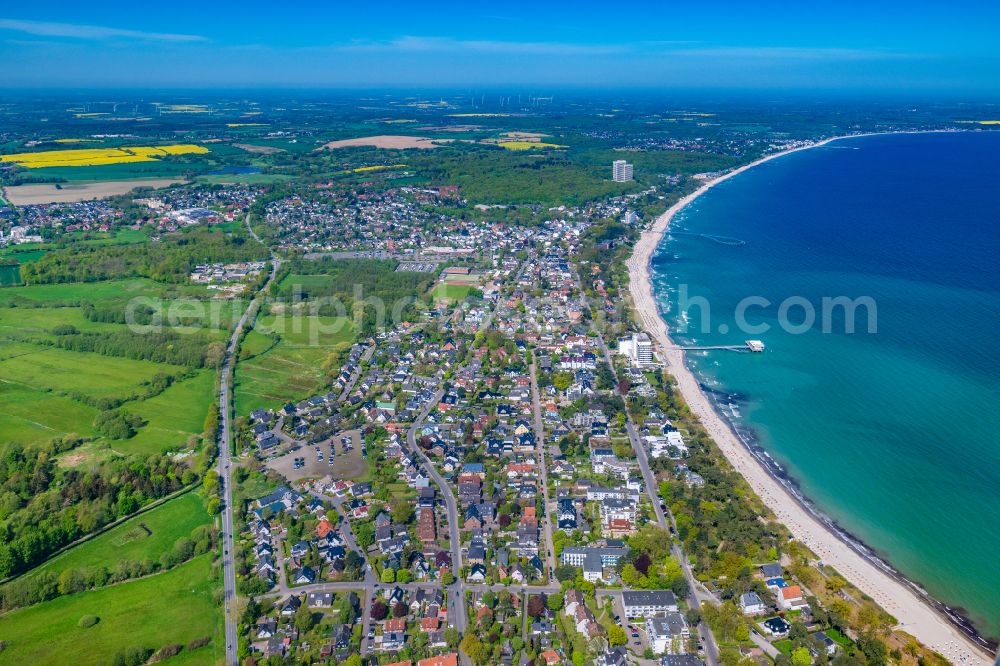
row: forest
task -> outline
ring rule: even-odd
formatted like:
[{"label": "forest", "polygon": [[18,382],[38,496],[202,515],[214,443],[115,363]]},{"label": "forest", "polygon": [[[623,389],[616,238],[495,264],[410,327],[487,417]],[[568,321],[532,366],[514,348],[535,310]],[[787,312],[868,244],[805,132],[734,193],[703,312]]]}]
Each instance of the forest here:
[{"label": "forest", "polygon": [[267,249],[259,243],[242,235],[225,233],[202,228],[196,228],[166,235],[159,240],[138,244],[94,246],[82,246],[52,251],[35,261],[21,265],[21,278],[25,284],[91,282],[116,279],[144,277],[167,283],[185,283],[196,265],[202,263],[232,263],[267,260],[269,256]]},{"label": "forest", "polygon": [[111,459],[87,469],[62,468],[48,449],[28,449],[12,444],[7,446],[0,460],[0,578],[23,572],[39,563],[63,546],[113,521],[133,513],[151,501],[169,494],[193,482],[197,476],[184,463],[160,455]]}]

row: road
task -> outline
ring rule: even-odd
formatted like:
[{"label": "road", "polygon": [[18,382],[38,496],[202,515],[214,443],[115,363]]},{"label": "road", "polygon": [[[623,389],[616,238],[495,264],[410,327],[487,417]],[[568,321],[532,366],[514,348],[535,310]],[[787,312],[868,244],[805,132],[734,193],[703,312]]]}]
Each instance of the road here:
[{"label": "road", "polygon": [[363,353],[360,358],[355,369],[340,395],[337,401],[342,402],[347,400],[353,390],[356,383],[360,377],[364,365],[372,356],[378,345],[373,342]]},{"label": "road", "polygon": [[552,535],[552,515],[553,507],[550,506],[545,449],[545,437],[544,424],[542,418],[536,366],[533,360],[529,367],[530,373],[531,387],[536,443],[541,473],[541,482],[543,494],[543,510],[542,523],[545,536],[547,553],[548,579],[553,581],[555,576],[554,570],[556,566],[554,554],[555,550]]},{"label": "road", "polygon": [[[655,477],[650,467],[647,452],[632,418],[627,409],[625,409],[626,429],[631,444],[634,450],[647,492],[650,499],[657,524],[664,530],[668,530],[668,523],[676,529],[673,516],[665,512],[662,508]],[[687,557],[677,543],[672,543],[672,552],[681,564],[689,590],[688,603],[691,608],[700,608],[700,601],[697,595],[698,585],[691,571]],[[701,621],[697,628],[700,639],[705,647],[705,656],[709,666],[718,666],[718,649],[713,635],[708,625]],[[596,338],[602,354],[614,378],[617,392],[618,376],[612,357],[601,332],[595,325]],[[573,275],[585,307],[591,310],[591,321],[595,321],[589,301],[584,294],[578,273],[573,269]],[[620,395],[624,400],[628,396]]]},{"label": "road", "polygon": [[[255,294],[242,315],[229,340],[221,372],[219,393],[220,431],[218,446],[219,452],[217,466],[221,487],[221,526],[223,546],[224,592],[224,610],[226,649],[226,664],[233,666],[238,666],[238,636],[236,610],[237,597],[234,554],[234,524],[232,500],[232,461],[231,456],[232,434],[231,418],[232,414],[232,402],[231,385],[236,358],[236,348],[246,324],[259,306],[259,296],[273,281],[280,266],[280,260],[272,254],[270,276]],[[248,230],[255,239],[260,240],[250,227],[248,215],[245,221]]]},{"label": "road", "polygon": [[[452,568],[456,581],[460,580],[460,570],[462,566],[461,547],[457,502],[449,484],[441,476],[432,462],[422,449],[416,443],[417,434],[431,410],[435,409],[444,394],[443,389],[439,388],[418,415],[407,432],[407,441],[411,454],[418,457],[433,481],[437,484],[446,508],[449,530],[449,539],[452,561]],[[456,628],[459,632],[464,634],[467,624],[467,620],[464,603],[460,603],[456,615]]]}]

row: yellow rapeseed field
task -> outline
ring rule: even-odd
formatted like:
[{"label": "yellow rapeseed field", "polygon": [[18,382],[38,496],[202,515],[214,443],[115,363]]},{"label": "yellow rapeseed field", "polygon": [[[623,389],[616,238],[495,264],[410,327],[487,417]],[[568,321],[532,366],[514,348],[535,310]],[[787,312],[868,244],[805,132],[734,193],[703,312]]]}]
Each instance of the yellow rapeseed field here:
[{"label": "yellow rapeseed field", "polygon": [[356,168],[351,171],[354,173],[360,173],[383,170],[387,169],[400,168],[404,168],[408,165],[404,164],[395,164],[393,165],[379,165],[362,167]]},{"label": "yellow rapeseed field", "polygon": [[154,161],[158,158],[170,155],[193,154],[203,154],[209,152],[207,148],[193,144],[176,144],[163,146],[147,146],[111,148],[73,149],[14,154],[0,156],[0,162],[11,162],[27,168],[59,167],[68,166],[93,166],[124,163]]},{"label": "yellow rapeseed field", "polygon": [[495,144],[508,150],[515,151],[523,151],[535,149],[551,149],[565,148],[568,146],[556,144],[540,142],[518,141],[505,141]]}]

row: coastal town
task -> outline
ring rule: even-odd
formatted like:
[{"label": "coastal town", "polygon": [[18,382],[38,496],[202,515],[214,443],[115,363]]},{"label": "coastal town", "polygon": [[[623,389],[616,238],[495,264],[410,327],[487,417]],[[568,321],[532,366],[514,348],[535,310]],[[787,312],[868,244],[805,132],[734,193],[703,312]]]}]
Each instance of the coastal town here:
[{"label": "coastal town", "polygon": [[[873,131],[956,130],[927,110],[916,121],[842,122],[837,114],[777,131],[748,126],[741,111],[631,107],[626,115],[610,102],[539,113],[537,98],[514,114],[461,100],[389,98],[351,102],[331,130],[319,121],[337,115],[313,101],[111,106],[98,102],[69,106],[67,123],[153,122],[162,132],[144,148],[135,136],[87,130],[23,142],[0,167],[0,341],[11,453],[0,469],[0,646],[0,663],[51,663],[52,631],[25,639],[29,617],[67,603],[65,640],[98,646],[82,663],[343,664],[357,666],[979,666],[989,642],[869,549],[840,533],[719,409],[720,393],[689,365],[690,355],[730,354],[760,365],[776,361],[768,336],[736,333],[701,347],[671,337],[653,263],[672,231],[723,245],[729,238],[686,231],[679,213],[717,185],[774,159]],[[74,151],[63,144],[110,143],[78,166],[30,166],[49,152]],[[66,169],[124,169],[113,194],[91,197],[96,179],[67,180]]]}]

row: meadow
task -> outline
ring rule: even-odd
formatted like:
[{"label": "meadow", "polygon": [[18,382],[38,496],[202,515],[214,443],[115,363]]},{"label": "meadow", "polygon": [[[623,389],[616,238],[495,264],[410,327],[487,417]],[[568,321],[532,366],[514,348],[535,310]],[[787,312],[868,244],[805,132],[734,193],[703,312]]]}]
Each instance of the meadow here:
[{"label": "meadow", "polygon": [[[164,663],[215,663],[224,655],[221,609],[212,596],[218,585],[218,575],[213,566],[210,554],[205,554],[162,574],[95,590],[62,597],[0,616],[0,635],[7,644],[0,656],[0,664],[34,664],[71,662],[84,666],[110,663],[116,654],[133,645],[155,649],[171,644],[185,645],[199,638],[211,638],[211,645],[198,651],[203,657],[181,655]],[[80,627],[80,619],[86,615],[97,616],[98,623],[89,627]]]},{"label": "meadow", "polygon": [[[172,376],[176,380],[160,394],[123,403],[122,408],[145,421],[133,438],[111,442],[113,452],[147,454],[185,450],[190,440],[203,432],[206,415],[214,393],[215,371],[65,349],[51,345],[58,342],[57,327],[70,327],[82,333],[117,333],[128,329],[125,324],[89,320],[79,303],[89,303],[99,310],[118,311],[134,296],[153,298],[204,289],[163,285],[144,278],[82,284],[41,285],[0,289],[0,406],[6,417],[0,421],[0,442],[17,442],[32,446],[72,433],[86,437],[96,436],[92,423],[99,412],[92,400],[106,398],[124,399],[147,393],[147,383],[160,373]],[[224,341],[233,313],[226,303],[217,301],[210,304],[219,307],[217,326],[203,327],[206,322],[196,317],[174,331],[195,331],[211,340]],[[167,312],[175,300],[155,301]],[[104,447],[102,455],[112,453]]]},{"label": "meadow", "polygon": [[138,561],[158,559],[162,553],[168,552],[179,538],[188,537],[194,528],[210,523],[211,519],[205,508],[201,495],[196,492],[188,492],[149,511],[141,514],[102,534],[71,549],[39,566],[25,576],[33,577],[47,570],[57,575],[68,569],[79,569],[100,563],[110,567],[115,563],[124,559]]},{"label": "meadow", "polygon": [[84,302],[92,302],[114,300],[124,301],[134,297],[161,298],[173,298],[184,296],[197,298],[206,296],[208,292],[203,286],[167,285],[145,278],[134,278],[94,282],[27,285],[11,289],[0,289],[0,306],[8,306],[22,302],[34,305],[56,306],[61,305],[75,305]]},{"label": "meadow", "polygon": [[[272,408],[290,400],[300,400],[323,387],[328,372],[336,369],[340,351],[347,348],[355,336],[350,318],[321,316],[296,318],[293,325],[291,318],[285,326],[280,325],[281,319],[272,314],[260,317],[255,329],[248,337],[243,350],[253,354],[241,359],[237,366],[234,393],[237,414],[244,414],[261,407]],[[278,333],[277,345],[266,332],[272,330]]]}]

